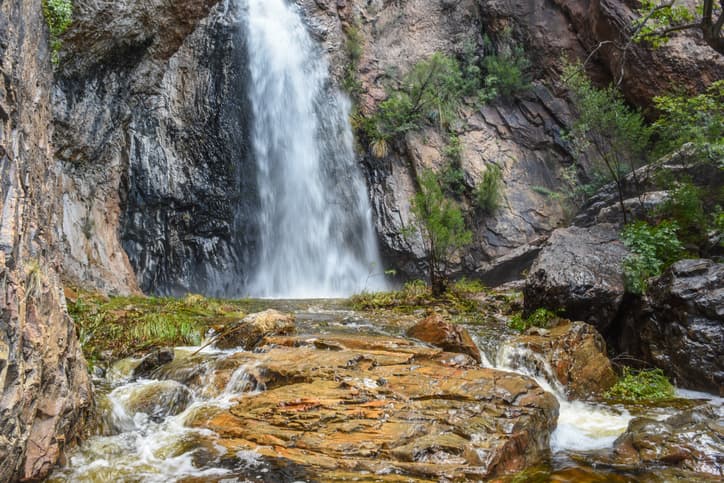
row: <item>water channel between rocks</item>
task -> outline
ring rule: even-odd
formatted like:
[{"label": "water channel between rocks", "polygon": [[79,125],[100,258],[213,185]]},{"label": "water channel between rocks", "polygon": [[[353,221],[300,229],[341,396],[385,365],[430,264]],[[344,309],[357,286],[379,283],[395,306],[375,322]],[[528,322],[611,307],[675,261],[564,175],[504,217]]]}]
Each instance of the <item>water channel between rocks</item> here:
[{"label": "water channel between rocks", "polygon": [[[405,455],[406,447],[393,440],[380,447],[375,438],[404,437],[364,427],[364,420],[379,420],[379,425],[389,424],[392,417],[380,408],[388,404],[406,404],[405,418],[395,430],[409,433],[411,426],[402,424],[420,420],[421,433],[407,438],[413,446],[438,428],[456,418],[463,429],[472,411],[489,411],[489,407],[466,406],[448,395],[435,400],[438,421],[422,427],[430,409],[427,396],[400,402],[393,393],[379,390],[389,382],[372,371],[390,366],[426,381],[426,365],[416,363],[433,348],[404,337],[405,330],[414,322],[416,314],[382,318],[345,309],[340,301],[261,301],[259,304],[294,313],[298,334],[293,338],[277,338],[255,351],[191,347],[175,348],[175,359],[139,379],[131,377],[139,359],[118,360],[96,384],[100,418],[95,434],[70,454],[66,465],[51,476],[48,482],[153,482],[420,481],[481,480],[474,473],[455,470],[469,465],[470,457],[457,454],[436,439],[435,451]],[[540,469],[546,477],[537,481],[692,481],[653,470],[637,474],[588,467],[578,455],[590,450],[610,448],[616,438],[625,431],[633,413],[621,407],[565,399],[563,388],[543,361],[505,344],[506,331],[487,325],[467,325],[483,355],[482,366],[509,371],[532,376],[540,387],[554,395],[560,406],[557,425],[550,438],[550,452]],[[304,415],[332,404],[329,394],[338,388],[347,388],[364,401],[355,410],[366,414],[362,418],[355,412],[326,414],[314,425]],[[488,452],[485,429],[468,435],[482,461]],[[677,411],[672,406],[636,410],[659,421]],[[302,387],[327,369],[335,373],[308,386],[311,393],[296,394],[288,388]],[[289,420],[275,420],[267,416],[271,406],[288,411]],[[278,390],[283,392],[264,404],[253,404]],[[682,391],[680,396],[692,398],[711,397],[698,393]],[[396,455],[388,461],[374,453],[385,447],[382,452]],[[453,357],[448,362],[455,374],[462,374]],[[294,428],[294,444],[281,441]],[[722,416],[722,400],[715,397],[713,403]],[[265,379],[276,388],[266,393]],[[519,365],[521,360],[535,361],[527,367]],[[447,382],[430,379],[430,386]],[[315,446],[320,452],[303,450]],[[325,425],[334,430],[324,434]],[[353,450],[360,454],[341,454]],[[250,402],[241,413],[244,401]]]}]

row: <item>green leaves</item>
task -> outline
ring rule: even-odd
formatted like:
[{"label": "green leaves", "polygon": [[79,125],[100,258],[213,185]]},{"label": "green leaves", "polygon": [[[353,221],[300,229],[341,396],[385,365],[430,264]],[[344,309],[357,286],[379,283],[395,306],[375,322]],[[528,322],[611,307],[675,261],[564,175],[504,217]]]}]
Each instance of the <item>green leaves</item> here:
[{"label": "green leaves", "polygon": [[494,164],[488,164],[481,181],[475,188],[474,195],[474,199],[477,207],[486,214],[493,214],[500,204],[502,177],[502,173],[499,167]]},{"label": "green leaves", "polygon": [[567,65],[564,71],[564,83],[572,93],[578,116],[568,134],[568,138],[577,152],[582,153],[592,147],[600,153],[605,162],[621,166],[624,160],[637,161],[639,165],[649,143],[650,133],[640,112],[633,110],[626,105],[618,89],[611,85],[600,89],[593,86],[580,64]]},{"label": "green leaves", "polygon": [[640,41],[645,40],[651,43],[653,47],[659,47],[667,42],[668,38],[663,32],[667,29],[673,26],[686,24],[694,21],[696,16],[701,16],[701,6],[697,7],[698,13],[696,14],[685,5],[676,5],[666,0],[642,0],[639,12],[642,17],[633,24],[634,31],[638,32],[633,40]]},{"label": "green leaves", "polygon": [[68,28],[72,22],[73,7],[72,0],[43,0],[42,5],[43,13],[50,31],[51,37],[51,59],[54,65],[59,62],[58,55],[61,46],[61,42],[59,38]]},{"label": "green leaves", "polygon": [[482,60],[486,71],[486,75],[484,79],[484,84],[479,96],[481,100],[491,100],[497,97],[511,98],[515,95],[528,89],[530,85],[525,76],[525,74],[530,67],[530,63],[521,47],[516,47],[502,51],[494,55],[487,56]]},{"label": "green leaves", "polygon": [[686,94],[654,97],[655,108],[662,114],[652,126],[660,139],[656,152],[662,155],[673,151],[681,147],[684,143],[692,142],[698,147],[724,156],[724,79],[711,83],[703,94],[692,96]]},{"label": "green leaves", "polygon": [[670,221],[665,221],[655,226],[642,222],[637,222],[626,226],[621,235],[623,241],[632,253],[624,261],[624,272],[627,291],[637,294],[645,293],[649,278],[660,275],[664,269],[682,257],[685,253],[682,245],[677,236],[678,224]]},{"label": "green leaves", "polygon": [[514,315],[510,320],[508,324],[511,328],[519,332],[523,332],[531,327],[548,328],[553,320],[557,319],[558,315],[554,312],[544,308],[538,308],[525,319],[520,313]]},{"label": "green leaves", "polygon": [[472,240],[472,233],[466,229],[462,213],[460,209],[455,202],[446,198],[434,172],[426,169],[419,178],[420,189],[413,199],[412,204],[412,210],[417,227],[425,241],[433,291],[433,295],[440,296],[445,286],[444,280],[447,275],[447,266],[452,256],[458,249],[470,244]]},{"label": "green leaves", "polygon": [[400,83],[399,88],[390,93],[387,99],[380,104],[378,110],[369,123],[363,125],[373,145],[381,140],[388,141],[395,137],[420,128],[426,121],[446,128],[456,117],[464,86],[462,73],[456,60],[441,53],[435,53],[429,58],[416,64]]},{"label": "green leaves", "polygon": [[644,401],[658,401],[671,399],[675,397],[675,391],[673,386],[660,369],[647,370],[643,370],[636,372],[626,366],[623,371],[623,375],[615,385],[604,394],[604,397],[618,401],[629,401],[633,402]]}]

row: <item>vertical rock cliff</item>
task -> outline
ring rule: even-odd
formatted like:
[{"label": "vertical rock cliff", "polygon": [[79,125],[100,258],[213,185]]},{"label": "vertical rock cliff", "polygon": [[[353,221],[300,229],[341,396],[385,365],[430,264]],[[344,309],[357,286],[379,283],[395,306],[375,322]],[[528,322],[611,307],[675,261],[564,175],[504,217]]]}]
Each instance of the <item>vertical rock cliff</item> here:
[{"label": "vertical rock cliff", "polygon": [[55,228],[61,223],[61,184],[51,142],[52,120],[51,102],[52,72],[49,56],[47,31],[41,11],[41,0],[10,0],[0,3],[0,70],[4,79],[0,86],[0,361],[0,481],[41,478],[52,468],[66,446],[72,443],[82,429],[90,408],[92,395],[86,367],[72,322],[67,314],[63,292],[59,279],[58,234]]},{"label": "vertical rock cliff", "polygon": [[58,146],[68,193],[64,200],[65,215],[63,229],[67,241],[65,269],[72,277],[106,291],[125,292],[141,289],[148,292],[182,294],[191,291],[213,294],[237,295],[251,270],[257,231],[253,221],[256,203],[254,163],[248,158],[248,101],[244,87],[247,74],[244,43],[237,21],[239,2],[183,1],[170,4],[159,0],[138,4],[130,1],[79,7],[61,59],[63,67],[55,88],[56,142]]}]

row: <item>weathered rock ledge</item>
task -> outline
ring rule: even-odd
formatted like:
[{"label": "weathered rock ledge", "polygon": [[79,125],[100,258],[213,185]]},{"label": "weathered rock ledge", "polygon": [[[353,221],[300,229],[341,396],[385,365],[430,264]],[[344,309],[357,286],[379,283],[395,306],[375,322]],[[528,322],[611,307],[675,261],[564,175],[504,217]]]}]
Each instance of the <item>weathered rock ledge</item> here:
[{"label": "weathered rock ledge", "polygon": [[[232,452],[252,450],[268,458],[287,460],[304,467],[321,480],[332,480],[348,472],[369,472],[382,478],[393,475],[435,479],[481,479],[519,471],[538,462],[548,454],[550,435],[557,421],[558,403],[552,395],[544,392],[532,379],[515,374],[469,365],[470,359],[459,354],[451,354],[400,338],[367,336],[315,336],[267,337],[261,353],[240,353],[215,372],[214,377],[220,391],[238,367],[247,367],[247,378],[266,390],[239,397],[231,409],[198,413],[191,422],[193,426],[213,429],[219,436],[218,443]],[[179,369],[178,361],[170,373],[190,374]]]}]

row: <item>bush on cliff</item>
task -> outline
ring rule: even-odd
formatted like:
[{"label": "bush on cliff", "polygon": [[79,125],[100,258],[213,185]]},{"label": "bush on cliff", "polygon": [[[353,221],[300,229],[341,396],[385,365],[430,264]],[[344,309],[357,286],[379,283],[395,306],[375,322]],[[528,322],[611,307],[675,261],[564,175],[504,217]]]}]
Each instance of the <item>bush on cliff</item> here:
[{"label": "bush on cliff", "polygon": [[570,91],[577,112],[577,116],[566,136],[574,152],[581,155],[590,154],[597,164],[595,170],[606,175],[605,179],[616,184],[622,212],[626,223],[626,211],[624,205],[624,177],[645,163],[645,155],[649,142],[651,133],[640,112],[633,110],[626,105],[618,89],[613,85],[599,89],[593,85],[580,64],[566,66],[564,70],[563,83]]},{"label": "bush on cliff", "polygon": [[72,0],[42,0],[42,10],[51,34],[51,59],[54,64],[58,64],[58,53],[61,46],[61,42],[59,38],[68,28],[72,22],[73,6]]}]

